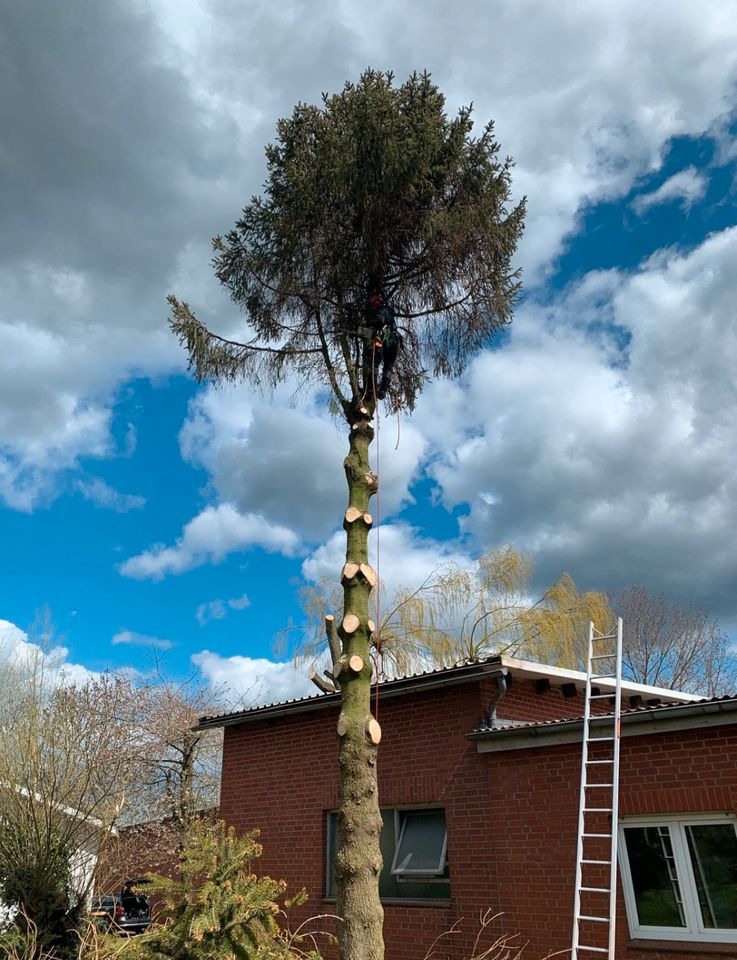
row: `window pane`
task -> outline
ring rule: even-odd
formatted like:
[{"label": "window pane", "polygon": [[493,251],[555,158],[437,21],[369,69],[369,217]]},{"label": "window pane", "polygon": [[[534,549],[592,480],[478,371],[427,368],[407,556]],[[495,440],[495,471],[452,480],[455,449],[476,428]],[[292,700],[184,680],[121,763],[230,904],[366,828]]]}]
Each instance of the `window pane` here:
[{"label": "window pane", "polygon": [[653,827],[629,827],[624,830],[627,852],[635,895],[639,924],[648,926],[671,927],[685,927],[680,886],[677,876],[669,829],[665,826]]},{"label": "window pane", "polygon": [[[383,826],[380,837],[380,844],[383,860],[383,866],[379,881],[379,888],[381,900],[402,899],[423,900],[448,899],[450,894],[449,876],[447,862],[441,879],[428,880],[421,877],[412,877],[408,879],[391,874],[391,869],[396,847],[394,808],[381,808]],[[334,875],[334,861],[337,850],[339,835],[336,812],[328,812],[327,824],[328,868],[327,873],[326,896],[333,899],[337,893]]]},{"label": "window pane", "polygon": [[432,811],[407,811],[402,814],[403,825],[394,867],[395,872],[413,872],[432,874],[440,873],[443,869],[444,852],[446,832],[444,812],[440,810]]},{"label": "window pane", "polygon": [[733,824],[705,824],[686,826],[688,846],[696,883],[704,928],[737,929],[737,835]]}]

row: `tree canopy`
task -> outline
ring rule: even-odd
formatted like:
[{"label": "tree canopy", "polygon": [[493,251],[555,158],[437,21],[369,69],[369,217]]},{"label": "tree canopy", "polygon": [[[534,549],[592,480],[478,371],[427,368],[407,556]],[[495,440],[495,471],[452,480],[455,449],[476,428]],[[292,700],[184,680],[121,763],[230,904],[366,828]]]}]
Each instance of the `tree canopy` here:
[{"label": "tree canopy", "polygon": [[367,69],[356,84],[347,83],[341,93],[323,97],[322,106],[297,104],[291,117],[278,121],[276,141],[266,149],[268,175],[263,196],[253,198],[232,230],[214,241],[216,275],[247,314],[249,329],[241,342],[219,337],[198,320],[187,304],[171,297],[173,330],[186,346],[195,376],[214,380],[246,378],[256,384],[275,385],[292,370],[304,384],[329,384],[342,406],[365,395],[367,372],[356,333],[367,294],[379,291],[394,305],[403,341],[390,400],[394,406],[411,409],[428,375],[459,374],[469,356],[510,320],[520,281],[510,262],[524,226],[524,200],[511,204],[511,159],[501,159],[491,122],[474,138],[471,106],[449,119],[444,98],[427,73],[415,74],[397,87],[391,74]]}]

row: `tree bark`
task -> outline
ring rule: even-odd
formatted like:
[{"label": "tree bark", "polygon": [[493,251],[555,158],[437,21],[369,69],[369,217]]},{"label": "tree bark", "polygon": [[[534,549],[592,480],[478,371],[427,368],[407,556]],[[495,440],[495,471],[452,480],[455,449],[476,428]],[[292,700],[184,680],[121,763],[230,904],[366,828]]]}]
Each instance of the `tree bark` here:
[{"label": "tree bark", "polygon": [[[340,803],[338,822],[341,840],[335,863],[338,915],[342,918],[338,927],[338,943],[342,960],[382,960],[384,954],[383,935],[383,910],[379,897],[378,880],[382,865],[379,839],[382,823],[378,800],[377,777],[377,743],[371,740],[377,727],[371,724],[371,686],[372,672],[370,651],[369,600],[373,584],[365,576],[343,577],[343,617],[338,632],[342,646],[340,677],[342,708],[338,725],[340,778]],[[349,493],[349,503],[344,524],[347,536],[346,565],[368,565],[368,533],[371,523],[368,507],[370,499],[378,488],[377,480],[371,471],[368,454],[374,431],[370,419],[374,405],[372,401],[369,409],[360,404],[350,416],[349,451],[344,463]],[[348,632],[342,628],[347,618],[350,629],[358,620],[358,626]],[[358,673],[349,667],[359,662],[363,663]]]}]

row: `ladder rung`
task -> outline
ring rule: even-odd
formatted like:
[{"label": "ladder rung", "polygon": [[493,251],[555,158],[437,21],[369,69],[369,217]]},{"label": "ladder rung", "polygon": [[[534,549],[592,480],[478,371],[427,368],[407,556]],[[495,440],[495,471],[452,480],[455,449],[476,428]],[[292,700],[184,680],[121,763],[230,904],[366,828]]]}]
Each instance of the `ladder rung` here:
[{"label": "ladder rung", "polygon": [[596,865],[610,865],[612,861],[608,860],[581,859],[581,863],[585,864]]},{"label": "ladder rung", "polygon": [[584,950],[600,953],[608,953],[608,949],[604,948],[589,946],[582,945],[578,944],[577,951]]},{"label": "ladder rung", "polygon": [[591,694],[589,699],[598,699],[611,698],[615,696],[615,692],[606,692],[608,693]]},{"label": "ladder rung", "polygon": [[592,764],[590,765],[613,764],[614,760],[610,758],[611,759],[604,759],[588,760],[586,761],[587,765]]},{"label": "ladder rung", "polygon": [[614,633],[606,635],[601,634],[592,637],[592,641],[611,640],[616,640],[618,635],[615,631]]},{"label": "ladder rung", "polygon": [[608,833],[583,833],[581,837],[588,838],[604,838],[609,839],[612,835]]},{"label": "ladder rung", "polygon": [[616,659],[616,653],[610,653],[608,654],[602,654],[592,655],[590,659],[593,661],[595,660],[612,659]]},{"label": "ladder rung", "polygon": [[591,892],[604,893],[609,894],[610,890],[607,888],[599,888],[593,887],[583,886],[579,888],[583,892]]},{"label": "ladder rung", "polygon": [[584,808],[584,812],[613,812],[613,808]]},{"label": "ladder rung", "polygon": [[615,737],[588,737],[586,742],[613,742],[615,739]]},{"label": "ladder rung", "polygon": [[607,923],[609,922],[609,917],[599,917],[588,915],[580,915],[579,919],[583,920]]},{"label": "ladder rung", "polygon": [[614,783],[588,783],[584,785],[587,788],[612,788]]}]

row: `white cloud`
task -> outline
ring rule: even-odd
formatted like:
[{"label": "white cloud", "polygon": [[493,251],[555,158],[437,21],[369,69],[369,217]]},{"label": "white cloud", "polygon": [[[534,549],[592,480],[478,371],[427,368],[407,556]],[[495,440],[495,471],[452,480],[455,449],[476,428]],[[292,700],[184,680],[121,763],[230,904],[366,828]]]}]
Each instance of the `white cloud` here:
[{"label": "white cloud", "polygon": [[145,498],[139,495],[125,494],[116,490],[99,478],[95,478],[88,480],[81,480],[77,482],[77,488],[84,498],[90,501],[99,507],[121,513],[136,509],[141,509],[145,504]]},{"label": "white cloud", "polygon": [[[514,183],[516,191],[529,197],[529,217],[521,252],[527,283],[539,278],[563,247],[565,238],[576,229],[578,213],[588,204],[626,194],[641,175],[658,169],[670,138],[723,131],[722,122],[734,108],[737,61],[737,19],[730,3],[716,0],[697,6],[685,0],[645,4],[632,0],[604,3],[570,0],[564,6],[551,0],[506,0],[492,4],[467,2],[460,16],[457,8],[440,0],[395,4],[388,0],[379,0],[369,7],[354,5],[345,8],[347,19],[365,46],[364,62],[395,69],[402,76],[401,64],[421,64],[431,70],[453,106],[473,99],[480,122],[493,117],[504,152],[515,157]],[[414,25],[410,33],[403,28],[408,21]]]},{"label": "white cloud", "polygon": [[223,657],[206,649],[191,658],[210,685],[217,689],[232,706],[239,703],[246,706],[275,702],[309,695],[317,691],[309,681],[306,670],[296,667],[292,662],[277,662],[262,658],[252,658],[245,656]]},{"label": "white cloud", "polygon": [[[450,542],[441,542],[422,537],[419,531],[404,523],[390,523],[369,531],[369,560],[380,575],[381,581],[389,592],[401,587],[417,588],[444,564],[453,563],[469,569],[472,565],[469,555]],[[337,581],[345,559],[346,545],[345,532],[337,532],[324,544],[317,549],[302,563],[302,575],[311,582],[318,582],[325,579]],[[384,602],[388,602],[391,596],[385,593]],[[377,556],[377,534],[380,551]]]},{"label": "white cloud", "polygon": [[[345,425],[331,417],[312,395],[301,396],[298,407],[288,406],[289,385],[284,385],[272,404],[256,400],[242,386],[206,390],[192,401],[179,439],[184,459],[206,468],[221,499],[235,505],[241,513],[255,512],[271,523],[287,526],[308,541],[323,538],[342,521],[341,505],[348,497],[342,463],[348,447]],[[392,417],[380,421],[379,438],[371,450],[381,456],[381,511],[388,518],[410,500],[408,489],[426,448],[426,441],[410,422],[403,420],[400,428]]]},{"label": "white cloud", "polygon": [[54,684],[84,684],[98,675],[81,665],[70,662],[68,649],[60,645],[51,645],[45,647],[30,640],[27,633],[8,620],[0,619],[0,665],[8,666],[15,670],[34,672],[45,681]]},{"label": "white cloud", "polygon": [[195,617],[198,623],[202,626],[213,620],[223,620],[227,615],[229,610],[239,611],[247,608],[250,604],[250,600],[244,592],[240,597],[232,598],[227,600],[217,599],[200,604],[196,609],[195,613]]},{"label": "white cloud", "polygon": [[[0,496],[15,509],[30,510],[58,494],[59,479],[86,457],[114,456],[112,406],[117,388],[133,375],[155,376],[183,368],[184,356],[164,324],[163,296],[172,288],[222,328],[234,314],[210,274],[206,238],[227,227],[263,176],[263,146],[273,135],[274,121],[300,99],[318,101],[321,90],[337,90],[367,62],[394,69],[399,79],[418,66],[427,66],[448,96],[449,109],[473,99],[480,123],[494,116],[502,148],[516,157],[515,190],[529,195],[529,221],[520,256],[530,283],[541,276],[575,229],[580,210],[600,199],[624,195],[643,174],[657,169],[670,138],[714,132],[734,105],[737,25],[731,4],[723,0],[595,3],[586,0],[502,0],[494,4],[468,1],[461,10],[439,0],[350,4],[288,2],[251,12],[248,32],[231,29],[243,10],[232,0],[189,0],[186,17],[172,0],[152,0],[134,11],[124,4],[21,4],[5,16],[10,62],[6,128],[18,131],[6,148],[6,243],[0,250],[0,338]],[[297,515],[298,501],[316,493],[314,516],[277,521],[313,527],[310,536],[322,536],[333,481],[327,468],[323,487],[315,481],[290,501]],[[229,501],[240,470],[225,443],[211,464],[213,478]],[[295,420],[262,414],[254,425],[254,436],[273,427],[281,444]],[[328,450],[330,425],[316,424],[309,435]],[[262,475],[255,471],[253,501],[269,501]],[[69,27],[84,19],[83,34]]]},{"label": "white cloud", "polygon": [[150,649],[167,650],[171,649],[175,645],[169,640],[155,637],[124,629],[119,631],[112,637],[111,642],[114,645],[127,645],[145,647]]},{"label": "white cloud", "polygon": [[[727,613],[735,607],[733,585],[737,580],[737,547],[732,532],[737,525],[737,468],[734,415],[737,404],[737,329],[735,325],[737,228],[713,235],[692,252],[663,251],[631,275],[612,272],[591,275],[547,309],[529,304],[520,311],[507,348],[482,354],[472,363],[463,389],[448,398],[437,384],[424,397],[416,419],[438,443],[439,457],[431,469],[447,505],[471,504],[461,527],[483,548],[513,541],[539,559],[541,577],[550,580],[566,568],[590,585],[607,588],[638,581],[666,591],[689,595]],[[448,431],[429,433],[442,415],[449,424]]]},{"label": "white cloud", "polygon": [[679,200],[686,209],[690,208],[695,202],[701,200],[705,194],[708,182],[706,177],[691,166],[673,175],[654,191],[636,197],[632,202],[632,206],[637,213],[641,214],[654,206],[672,201]]},{"label": "white cloud", "polygon": [[270,524],[262,517],[252,514],[243,515],[231,504],[224,503],[217,506],[209,506],[187,523],[173,548],[158,544],[146,551],[125,561],[119,568],[122,575],[137,579],[149,579],[158,580],[169,574],[179,574],[207,563],[218,563],[231,553],[257,546],[271,552],[279,552],[289,556],[295,552],[298,542],[295,533],[285,527]]}]

